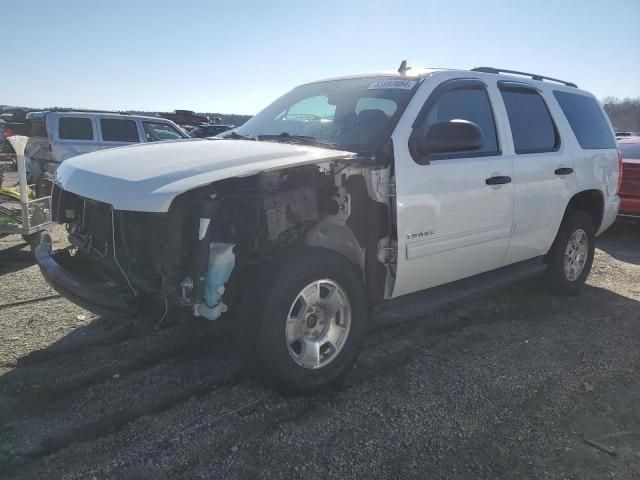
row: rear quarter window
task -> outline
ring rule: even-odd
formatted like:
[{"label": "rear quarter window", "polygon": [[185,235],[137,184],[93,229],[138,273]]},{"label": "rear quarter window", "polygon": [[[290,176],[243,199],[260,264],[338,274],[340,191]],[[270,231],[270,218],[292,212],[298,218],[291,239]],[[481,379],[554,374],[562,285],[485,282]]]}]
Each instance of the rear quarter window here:
[{"label": "rear quarter window", "polygon": [[580,145],[583,149],[607,149],[616,148],[616,142],[601,107],[593,97],[556,90],[553,93],[570,125]]},{"label": "rear quarter window", "polygon": [[61,117],[59,120],[59,138],[65,140],[93,140],[93,126],[90,118],[68,117]]}]

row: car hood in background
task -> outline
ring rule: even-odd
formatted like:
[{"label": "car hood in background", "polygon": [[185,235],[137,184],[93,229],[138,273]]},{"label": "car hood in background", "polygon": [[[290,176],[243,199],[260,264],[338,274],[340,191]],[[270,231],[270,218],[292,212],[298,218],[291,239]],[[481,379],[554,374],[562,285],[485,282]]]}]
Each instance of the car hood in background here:
[{"label": "car hood in background", "polygon": [[111,204],[115,209],[152,212],[167,212],[174,197],[182,193],[226,178],[247,176],[265,171],[279,168],[355,157],[353,153],[315,147],[271,142],[244,140],[220,140],[193,139],[145,144],[103,150],[83,155],[65,161],[57,168],[56,183],[63,189],[84,197]]}]

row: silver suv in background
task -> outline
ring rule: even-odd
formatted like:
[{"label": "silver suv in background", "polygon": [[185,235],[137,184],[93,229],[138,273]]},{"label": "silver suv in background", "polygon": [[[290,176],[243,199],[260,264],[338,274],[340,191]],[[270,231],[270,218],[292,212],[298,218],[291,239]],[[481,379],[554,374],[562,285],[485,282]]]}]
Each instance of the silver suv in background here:
[{"label": "silver suv in background", "polygon": [[179,127],[168,119],[104,112],[60,111],[46,111],[44,112],[32,112],[27,115],[27,134],[29,138],[25,151],[29,173],[29,181],[36,183],[45,172],[53,174],[61,162],[75,156],[103,149],[141,143],[188,138],[187,134]]}]

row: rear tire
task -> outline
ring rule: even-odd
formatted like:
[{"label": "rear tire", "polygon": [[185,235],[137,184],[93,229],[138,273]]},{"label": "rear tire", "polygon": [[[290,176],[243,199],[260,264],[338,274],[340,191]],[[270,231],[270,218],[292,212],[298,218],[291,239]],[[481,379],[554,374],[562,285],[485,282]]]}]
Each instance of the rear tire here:
[{"label": "rear tire", "polygon": [[574,295],[582,288],[588,276],[593,262],[595,247],[595,229],[592,219],[586,212],[578,210],[568,212],[562,224],[554,242],[547,256],[548,268],[546,272],[548,283],[553,293],[560,295]]},{"label": "rear tire", "polygon": [[295,247],[284,252],[264,267],[252,286],[246,290],[240,313],[246,344],[245,355],[252,375],[284,393],[308,394],[339,384],[356,362],[366,334],[368,319],[368,305],[360,271],[343,257],[328,249],[309,247]]}]

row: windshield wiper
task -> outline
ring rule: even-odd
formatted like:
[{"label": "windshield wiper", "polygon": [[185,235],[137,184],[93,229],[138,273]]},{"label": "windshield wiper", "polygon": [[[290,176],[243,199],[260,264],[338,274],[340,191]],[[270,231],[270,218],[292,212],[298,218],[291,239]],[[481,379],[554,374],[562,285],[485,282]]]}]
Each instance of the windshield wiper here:
[{"label": "windshield wiper", "polygon": [[253,140],[257,140],[257,138],[255,137],[248,136],[239,134],[235,131],[231,131],[228,135],[222,138],[227,139],[234,139]]},{"label": "windshield wiper", "polygon": [[299,144],[313,146],[317,146],[327,148],[340,149],[339,145],[335,143],[320,141],[311,136],[297,135],[292,135],[287,132],[283,132],[277,135],[258,135],[257,139],[261,141],[273,141],[285,143]]}]

